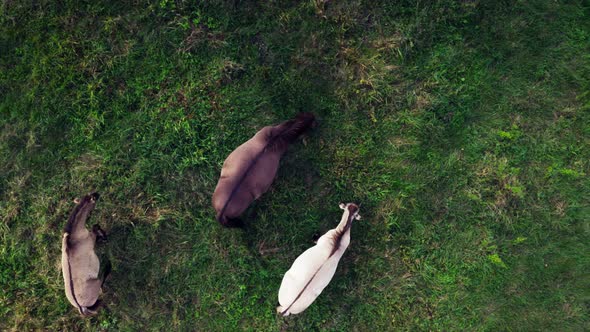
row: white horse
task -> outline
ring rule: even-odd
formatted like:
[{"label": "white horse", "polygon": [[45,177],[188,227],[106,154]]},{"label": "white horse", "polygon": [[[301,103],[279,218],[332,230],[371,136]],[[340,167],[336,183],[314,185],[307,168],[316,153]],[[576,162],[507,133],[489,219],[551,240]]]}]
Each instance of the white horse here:
[{"label": "white horse", "polygon": [[278,295],[280,304],[277,308],[277,312],[284,316],[291,314],[297,314],[303,311],[312,304],[322,291],[329,283],[334,275],[339,261],[350,243],[350,230],[353,219],[360,220],[359,207],[353,203],[344,204],[340,203],[340,208],[344,210],[341,221],[336,228],[329,231],[318,239],[317,244],[307,250],[297,258],[291,267],[284,275]]}]

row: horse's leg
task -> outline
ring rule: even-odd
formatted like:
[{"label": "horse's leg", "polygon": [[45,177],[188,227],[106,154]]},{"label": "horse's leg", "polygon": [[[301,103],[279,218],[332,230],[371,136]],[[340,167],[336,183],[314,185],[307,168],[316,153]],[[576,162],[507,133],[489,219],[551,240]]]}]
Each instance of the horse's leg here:
[{"label": "horse's leg", "polygon": [[106,232],[104,232],[98,224],[95,224],[92,229],[92,232],[95,236],[97,240],[101,242],[105,242],[107,241],[107,237]]},{"label": "horse's leg", "polygon": [[100,278],[102,280],[101,284],[101,288],[102,286],[106,280],[106,279],[110,274],[112,269],[112,265],[110,261],[110,260],[107,259],[106,262],[103,267]]},{"label": "horse's leg", "polygon": [[[90,279],[86,281],[86,287],[88,291],[97,295],[98,296],[100,293],[101,288],[102,284],[102,280],[98,278],[94,278],[96,279]],[[88,307],[82,307],[82,314],[85,316],[93,315],[97,313],[97,309],[101,306],[101,301],[97,298],[97,301],[92,305]]]}]

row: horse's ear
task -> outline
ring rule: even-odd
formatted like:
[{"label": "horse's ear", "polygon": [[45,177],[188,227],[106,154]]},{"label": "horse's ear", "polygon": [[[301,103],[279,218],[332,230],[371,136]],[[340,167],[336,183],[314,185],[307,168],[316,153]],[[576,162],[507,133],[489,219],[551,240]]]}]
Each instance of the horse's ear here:
[{"label": "horse's ear", "polygon": [[73,202],[76,204],[79,204],[80,203],[80,199],[78,198],[74,198]]},{"label": "horse's ear", "polygon": [[346,210],[346,205],[344,203],[340,203],[339,206],[340,208],[344,210],[345,208]]}]

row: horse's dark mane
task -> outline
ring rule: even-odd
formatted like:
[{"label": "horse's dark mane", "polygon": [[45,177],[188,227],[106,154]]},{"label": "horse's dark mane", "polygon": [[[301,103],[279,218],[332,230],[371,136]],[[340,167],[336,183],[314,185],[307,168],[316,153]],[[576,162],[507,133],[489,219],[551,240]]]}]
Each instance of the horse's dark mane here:
[{"label": "horse's dark mane", "polygon": [[352,224],[352,221],[354,218],[355,213],[358,211],[358,206],[354,204],[349,204],[347,208],[349,212],[348,218],[345,226],[342,230],[338,230],[334,238],[333,243],[333,247],[330,256],[332,256],[339,248],[340,247],[343,235],[349,230]]}]

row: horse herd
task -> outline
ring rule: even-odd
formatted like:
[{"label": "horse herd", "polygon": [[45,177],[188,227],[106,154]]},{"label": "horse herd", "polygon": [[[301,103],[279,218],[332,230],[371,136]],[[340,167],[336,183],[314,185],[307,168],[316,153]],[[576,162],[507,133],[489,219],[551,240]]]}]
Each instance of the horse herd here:
[{"label": "horse herd", "polygon": [[[248,207],[255,200],[268,190],[276,175],[281,157],[299,136],[315,125],[315,116],[310,113],[300,113],[295,118],[273,126],[264,127],[249,140],[238,147],[225,160],[212,200],[218,222],[227,227],[244,227],[243,222],[238,218]],[[97,240],[106,239],[106,233],[96,224],[89,232],[85,224],[99,197],[99,193],[93,193],[75,201],[77,205],[68,218],[62,239],[62,272],[64,280],[66,296],[71,304],[84,316],[95,314],[101,305],[99,298],[102,286],[111,269],[109,263],[100,271],[100,263],[94,249]],[[276,311],[284,316],[301,313],[315,300],[332,279],[340,259],[349,245],[352,220],[360,220],[359,208],[355,203],[340,204],[340,208],[344,210],[340,223],[318,239],[316,245],[308,249],[297,258],[283,277],[278,296],[279,304]]]}]

